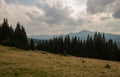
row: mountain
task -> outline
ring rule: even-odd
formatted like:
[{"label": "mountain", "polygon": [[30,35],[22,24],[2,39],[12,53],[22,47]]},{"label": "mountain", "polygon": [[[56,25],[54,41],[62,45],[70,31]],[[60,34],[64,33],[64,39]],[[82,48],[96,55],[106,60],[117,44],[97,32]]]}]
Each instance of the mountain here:
[{"label": "mountain", "polygon": [[[72,33],[66,34],[69,35],[72,39],[72,37],[76,36],[80,38],[82,40],[86,40],[88,35],[92,36],[96,33],[94,32],[89,31],[85,30],[83,30],[81,31],[76,33]],[[30,38],[42,40],[46,40],[51,39],[55,37],[63,36],[64,38],[65,35],[29,35],[28,38]],[[105,37],[108,41],[108,39],[112,39],[115,43],[116,41],[119,46],[120,48],[120,35],[113,34],[107,33],[103,33],[105,34]],[[102,33],[101,31],[100,33]]]},{"label": "mountain", "polygon": [[[92,36],[94,35],[94,32],[92,32],[85,30],[83,30],[77,33],[70,33],[65,35],[69,35],[72,39],[72,37],[76,36],[83,40],[84,38],[85,40],[89,33],[90,36]],[[42,40],[46,40],[51,39],[55,37],[64,36],[62,37],[66,36],[62,34],[60,35],[29,35],[28,38],[38,39]]]}]

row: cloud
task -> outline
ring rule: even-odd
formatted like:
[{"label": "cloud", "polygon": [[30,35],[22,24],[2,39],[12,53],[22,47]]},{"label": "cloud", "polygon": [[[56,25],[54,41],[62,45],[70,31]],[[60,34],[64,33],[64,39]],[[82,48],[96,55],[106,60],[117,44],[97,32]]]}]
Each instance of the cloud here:
[{"label": "cloud", "polygon": [[[75,24],[75,22],[70,16],[70,15],[72,12],[69,7],[63,7],[65,6],[61,4],[63,3],[58,3],[57,1],[55,5],[53,0],[53,3],[46,3],[48,2],[42,3],[36,3],[36,5],[29,5],[29,6],[25,4],[26,2],[26,1],[24,2],[23,0],[19,1],[21,0],[0,0],[3,2],[0,2],[2,5],[3,3],[5,4],[1,6],[0,13],[0,21],[2,21],[4,17],[8,18],[11,25],[12,23],[15,28],[16,23],[19,22],[23,24],[26,29],[28,34],[41,33],[39,34],[43,33],[43,32],[48,34],[50,30],[54,30],[56,31],[58,30],[60,34],[60,29],[62,34],[63,31],[61,30],[66,27],[67,28],[70,24],[68,23],[72,23]],[[56,33],[52,31],[52,35],[54,33]],[[65,25],[64,27],[60,25]]]},{"label": "cloud", "polygon": [[106,13],[111,13],[111,15],[115,18],[120,18],[120,0],[88,0],[87,3],[87,12],[90,14],[105,13],[108,12]]},{"label": "cloud", "polygon": [[120,32],[120,25],[118,24],[120,21],[119,19],[115,19],[115,20],[110,21],[105,24],[106,27],[109,28],[114,32]]},{"label": "cloud", "polygon": [[[90,31],[95,31],[112,32],[116,32],[115,29],[119,29],[118,26],[113,26],[119,23],[117,20],[118,19],[119,21],[120,15],[120,0],[0,0],[0,22],[2,21],[4,17],[8,18],[10,25],[13,24],[13,27],[15,27],[16,23],[19,22],[26,28],[27,34],[61,34],[73,32],[77,32],[83,29],[92,30]],[[112,22],[111,25],[112,26],[105,26],[110,22]],[[113,22],[111,21],[114,21],[114,24],[112,24]]]},{"label": "cloud", "polygon": [[106,17],[108,16],[104,17],[101,17],[100,20],[105,20],[110,19],[110,17]]},{"label": "cloud", "polygon": [[113,13],[113,17],[116,18],[120,18],[120,9],[118,10],[117,10]]},{"label": "cloud", "polygon": [[39,3],[37,4],[38,8],[43,9],[45,13],[45,16],[43,17],[37,17],[36,20],[32,20],[34,21],[38,20],[39,21],[46,22],[46,23],[51,25],[54,24],[58,24],[62,22],[68,18],[71,12],[70,12],[69,8],[67,8],[63,7],[63,5],[61,1],[60,0],[56,1],[52,0],[49,1],[45,0],[46,1],[42,0],[38,0]]},{"label": "cloud", "polygon": [[36,1],[34,0],[6,0],[4,1],[8,4],[17,4],[28,5],[32,5],[36,4]]},{"label": "cloud", "polygon": [[[31,24],[35,24],[39,22],[39,23],[43,23],[43,22],[50,25],[51,26],[52,25],[56,25],[56,26],[60,25],[73,26],[80,25],[84,23],[85,23],[84,18],[80,16],[81,17],[77,16],[79,18],[77,20],[73,18],[75,17],[70,15],[73,15],[74,11],[71,7],[67,6],[65,6],[66,3],[65,2],[63,3],[64,0],[59,0],[57,1],[53,0],[49,1],[45,0],[46,1],[42,0],[38,0],[39,3],[36,5],[38,8],[44,10],[44,16],[37,16],[35,19],[32,15],[34,14],[29,14],[28,12],[28,15],[31,19],[32,21],[36,21],[31,23]],[[70,2],[69,0],[68,2]]]},{"label": "cloud", "polygon": [[107,11],[108,8],[106,7],[109,5],[115,1],[116,0],[88,0],[87,3],[87,12],[92,14],[99,13]]},{"label": "cloud", "polygon": [[58,24],[63,22],[67,20],[69,17],[71,13],[69,9],[70,8],[63,8],[65,9],[54,7],[50,7],[46,6],[43,8],[46,14],[45,15],[43,18],[43,22],[44,21],[49,24],[51,25],[54,24]]},{"label": "cloud", "polygon": [[116,0],[116,2],[114,4],[114,8],[113,17],[116,18],[120,18],[120,0]]},{"label": "cloud", "polygon": [[0,8],[1,8],[6,5],[6,4],[5,0],[0,0]]},{"label": "cloud", "polygon": [[[50,34],[51,30],[53,35],[54,34],[56,33],[54,32],[59,33],[68,33],[69,31],[73,31],[72,28],[73,30],[73,26],[77,26],[78,25],[83,24],[84,20],[83,18],[79,18],[79,20],[73,20],[75,19],[71,17],[71,15],[73,12],[70,7],[65,7],[61,5],[63,4],[54,4],[54,2],[52,3],[45,3],[41,2],[35,6],[39,7],[38,8],[43,10],[44,11],[44,15],[41,16],[39,15],[35,17],[34,18],[34,14],[32,12],[31,14],[29,13],[26,14],[30,17],[31,21],[31,22],[28,23],[31,25],[36,25],[37,28],[39,28],[39,30],[34,30],[36,31],[40,31],[42,34],[43,32],[46,33],[45,31],[47,30],[47,34]],[[68,29],[70,30],[67,30]],[[63,31],[64,30],[66,31]]]},{"label": "cloud", "polygon": [[[36,7],[32,6],[28,7],[22,5],[12,4],[8,5],[6,4],[2,6],[0,10],[1,11],[0,14],[1,12],[0,16],[3,18],[4,17],[8,17],[6,18],[11,19],[10,23],[12,20],[13,24],[16,20],[18,23],[18,21],[23,23],[27,23],[24,21],[29,20],[28,15],[27,17],[26,12],[30,12],[36,10]],[[24,11],[23,9],[24,7]]]},{"label": "cloud", "polygon": [[3,4],[3,0],[0,0],[0,6],[1,8]]}]

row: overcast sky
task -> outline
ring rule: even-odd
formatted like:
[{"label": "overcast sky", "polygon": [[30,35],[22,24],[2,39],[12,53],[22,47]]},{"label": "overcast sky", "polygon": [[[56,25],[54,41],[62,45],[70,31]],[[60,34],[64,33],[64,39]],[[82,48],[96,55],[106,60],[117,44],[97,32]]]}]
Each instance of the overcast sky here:
[{"label": "overcast sky", "polygon": [[3,20],[3,18],[8,18],[10,25],[14,25],[12,26],[15,27],[17,22],[20,22],[25,28],[28,35],[33,34],[38,35],[38,34],[42,35],[63,34],[74,32],[78,32],[82,30],[96,31],[105,32],[109,33],[120,34],[120,0],[0,0],[0,24]]}]

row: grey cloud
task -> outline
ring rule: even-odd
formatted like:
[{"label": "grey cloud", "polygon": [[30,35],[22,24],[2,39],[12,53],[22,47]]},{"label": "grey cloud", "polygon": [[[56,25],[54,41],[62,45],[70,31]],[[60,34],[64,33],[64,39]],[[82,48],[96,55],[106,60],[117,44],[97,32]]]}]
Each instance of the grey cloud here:
[{"label": "grey cloud", "polygon": [[4,1],[8,4],[17,4],[15,3],[26,5],[32,5],[36,4],[36,1],[34,0],[6,0]]},{"label": "grey cloud", "polygon": [[87,12],[92,14],[99,13],[106,11],[107,7],[107,5],[108,5],[114,2],[116,0],[88,0],[87,3]]},{"label": "grey cloud", "polygon": [[114,4],[114,8],[113,17],[116,18],[120,18],[120,0],[117,0]]},{"label": "grey cloud", "polygon": [[34,18],[32,15],[34,14],[28,13],[26,14],[32,19],[30,20],[35,21],[32,23],[36,22],[40,22],[38,23],[43,22],[44,22],[50,25],[52,25],[56,24],[56,25],[60,24],[69,25],[69,26],[74,25],[72,26],[76,25],[80,25],[83,21],[83,19],[80,19],[76,21],[70,17],[70,15],[72,12],[69,8],[65,7],[65,8],[58,7],[60,8],[53,6],[55,7],[51,7],[47,5],[43,5],[45,6],[43,7],[40,6],[42,5],[38,6],[39,8],[44,10],[45,14],[45,16],[39,16]]},{"label": "grey cloud", "polygon": [[58,7],[60,8],[56,7],[51,7],[47,5],[44,5],[44,7],[41,7],[41,4],[40,6],[38,5],[39,8],[44,10],[45,14],[45,16],[39,16],[35,18],[32,17],[32,14],[27,13],[27,15],[32,19],[30,20],[35,21],[44,22],[51,25],[56,24],[66,23],[69,22],[74,21],[69,17],[71,13],[71,12],[69,8],[64,8]]},{"label": "grey cloud", "polygon": [[[87,3],[87,12],[91,14],[101,13],[110,12],[111,12],[111,15],[115,18],[120,18],[120,0],[88,0]],[[101,20],[107,19],[105,18],[101,18]],[[111,6],[110,7],[110,5],[111,5]]]},{"label": "grey cloud", "polygon": [[120,25],[118,24],[120,21],[120,20],[115,20],[111,22],[108,22],[108,24],[106,24],[106,27],[111,29],[111,30],[115,32],[120,31]]},{"label": "grey cloud", "polygon": [[0,0],[0,7],[2,7],[4,3],[4,0]]},{"label": "grey cloud", "polygon": [[70,14],[71,14],[70,10],[67,8],[62,9],[62,8],[49,7],[45,7],[44,9],[46,13],[46,18],[47,16],[46,21],[46,22],[50,23],[48,24],[60,23],[68,19]]},{"label": "grey cloud", "polygon": [[86,23],[90,21],[86,20],[88,19],[84,19],[80,17],[78,20],[74,20],[74,19],[70,17],[70,15],[72,12],[70,8],[66,7],[62,8],[64,7],[60,7],[56,6],[52,7],[46,4],[38,4],[38,6],[37,4],[38,8],[44,10],[45,14],[44,16],[39,16],[35,17],[31,16],[34,14],[28,13],[26,14],[31,18],[32,22],[31,24],[33,24],[45,22],[47,24],[52,25],[56,25],[56,26],[60,24],[65,24],[63,25],[70,26],[81,25]]},{"label": "grey cloud", "polygon": [[118,10],[117,10],[113,13],[113,17],[116,18],[120,18],[120,9]]},{"label": "grey cloud", "polygon": [[101,17],[100,20],[106,20],[110,18],[111,17]]}]

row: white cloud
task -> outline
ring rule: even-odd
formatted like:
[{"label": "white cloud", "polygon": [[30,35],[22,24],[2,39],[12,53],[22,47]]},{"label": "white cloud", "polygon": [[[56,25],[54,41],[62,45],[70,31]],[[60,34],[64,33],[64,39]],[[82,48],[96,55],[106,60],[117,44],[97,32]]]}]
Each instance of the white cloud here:
[{"label": "white cloud", "polygon": [[31,27],[29,26],[29,22],[31,22],[31,20],[27,14],[28,14],[28,13],[32,15],[32,18],[36,18],[38,16],[44,16],[44,12],[41,8],[40,10],[37,6],[28,6],[30,7],[20,4],[8,4],[3,0],[2,1],[2,6],[0,8],[0,18],[1,16],[0,21],[2,21],[4,17],[9,19],[10,25],[11,23],[14,27],[18,21],[19,22],[23,24],[24,26],[25,24],[25,28],[26,26],[28,31],[29,29],[27,26]]},{"label": "white cloud", "polygon": [[[10,24],[13,24],[14,27],[18,21],[19,22],[23,24],[27,31],[27,34],[61,34],[73,32],[77,32],[84,29],[92,31],[97,31],[117,33],[117,34],[120,33],[117,29],[119,29],[119,26],[114,26],[117,25],[119,23],[120,13],[120,0],[0,0],[0,22],[2,21],[4,17],[7,17],[9,20]],[[108,24],[110,25],[111,23],[111,26],[107,26]]]}]

